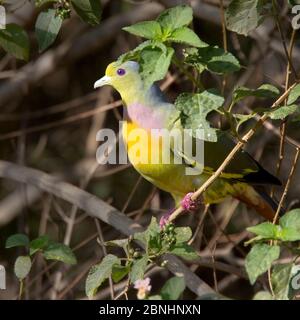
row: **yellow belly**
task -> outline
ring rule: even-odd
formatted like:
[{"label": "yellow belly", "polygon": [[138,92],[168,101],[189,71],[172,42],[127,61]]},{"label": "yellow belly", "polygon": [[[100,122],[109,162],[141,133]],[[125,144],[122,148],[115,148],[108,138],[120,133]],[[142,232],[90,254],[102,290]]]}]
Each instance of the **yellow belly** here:
[{"label": "yellow belly", "polygon": [[[136,170],[146,179],[155,185],[159,188],[172,194],[174,198],[179,199],[189,192],[193,192],[197,189],[209,178],[209,174],[191,175],[186,175],[186,164],[175,164],[172,152],[171,154],[170,163],[163,162],[163,155],[171,150],[164,150],[161,137],[151,135],[150,130],[140,129],[137,124],[130,122],[124,122],[122,131],[124,142],[127,148],[128,158]],[[208,191],[204,195],[205,202],[218,202],[224,199],[225,197],[233,192],[232,187],[223,179],[218,179]],[[155,164],[152,160],[155,159]]]}]

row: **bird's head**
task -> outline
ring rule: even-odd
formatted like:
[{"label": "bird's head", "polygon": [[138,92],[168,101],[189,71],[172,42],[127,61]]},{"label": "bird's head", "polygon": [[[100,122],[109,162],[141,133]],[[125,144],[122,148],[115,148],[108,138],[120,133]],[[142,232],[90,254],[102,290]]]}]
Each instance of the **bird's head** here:
[{"label": "bird's head", "polygon": [[126,97],[134,94],[134,91],[138,91],[142,88],[143,82],[139,73],[139,63],[132,61],[127,61],[123,63],[117,61],[108,65],[106,69],[105,76],[104,76],[95,82],[94,87],[95,88],[101,87],[105,85],[110,85],[116,89],[121,95],[123,100],[127,101]]}]

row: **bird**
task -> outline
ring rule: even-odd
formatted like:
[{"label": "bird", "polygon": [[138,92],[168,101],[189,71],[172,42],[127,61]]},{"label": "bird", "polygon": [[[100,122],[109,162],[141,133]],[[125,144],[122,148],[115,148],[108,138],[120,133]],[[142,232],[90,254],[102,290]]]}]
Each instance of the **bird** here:
[{"label": "bird", "polygon": [[[228,132],[219,130],[217,142],[202,141],[204,148],[202,156],[203,162],[202,167],[197,160],[193,159],[180,148],[176,148],[173,143],[166,146],[158,141],[154,142],[149,138],[153,138],[152,131],[168,130],[172,128],[183,129],[180,119],[180,115],[174,104],[170,103],[155,83],[150,86],[146,86],[140,72],[140,64],[135,61],[116,61],[108,64],[105,75],[94,83],[94,89],[110,84],[120,95],[124,106],[124,121],[122,129],[123,140],[127,148],[128,157],[134,168],[147,180],[159,188],[171,194],[175,201],[175,205],[181,205],[184,210],[191,211],[198,209],[199,202],[206,204],[213,204],[222,202],[226,197],[233,197],[244,203],[266,219],[272,221],[276,212],[276,204],[263,189],[265,185],[281,185],[281,181],[266,170],[248,153],[244,150],[239,151],[221,174],[202,195],[200,201],[191,200],[192,195],[219,167],[235,145],[234,139]],[[135,148],[136,139],[129,139],[130,134],[136,132],[137,137],[144,135],[147,140],[142,143],[140,153]],[[180,163],[171,162],[166,164],[162,159],[162,155],[167,151],[171,154],[172,160],[180,156],[185,160]],[[198,168],[199,164],[199,173],[187,174],[187,168]],[[151,156],[160,154],[154,164]],[[193,143],[197,143],[198,138],[193,137]],[[141,154],[145,156],[141,162]]]}]

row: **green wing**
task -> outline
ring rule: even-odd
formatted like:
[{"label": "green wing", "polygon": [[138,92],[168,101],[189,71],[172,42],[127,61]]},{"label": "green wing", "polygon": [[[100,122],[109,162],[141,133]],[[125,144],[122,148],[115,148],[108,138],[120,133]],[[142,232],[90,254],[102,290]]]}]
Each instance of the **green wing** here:
[{"label": "green wing", "polygon": [[[280,181],[275,177],[262,168],[260,164],[245,151],[241,149],[227,166],[221,176],[222,177],[228,179],[233,179],[255,184],[274,184],[281,185]],[[213,174],[219,167],[234,147],[235,143],[232,138],[228,133],[219,130],[218,134],[218,138],[217,142],[212,142],[204,141],[204,152],[203,159],[199,160],[191,157],[184,153],[184,150],[173,147],[173,152],[183,157],[187,165],[194,167],[200,166],[202,162],[204,166],[203,172],[209,174]],[[195,145],[197,142],[197,138],[193,138],[192,144]],[[194,153],[197,147],[193,147],[193,151]]]}]

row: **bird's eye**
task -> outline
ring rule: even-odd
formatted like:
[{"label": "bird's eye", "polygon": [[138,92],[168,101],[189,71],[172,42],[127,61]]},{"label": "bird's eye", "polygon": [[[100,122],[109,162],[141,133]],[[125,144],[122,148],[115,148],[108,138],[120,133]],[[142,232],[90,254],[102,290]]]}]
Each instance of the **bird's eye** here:
[{"label": "bird's eye", "polygon": [[120,68],[117,70],[117,74],[120,76],[121,76],[125,75],[126,71],[124,70],[126,69]]}]

